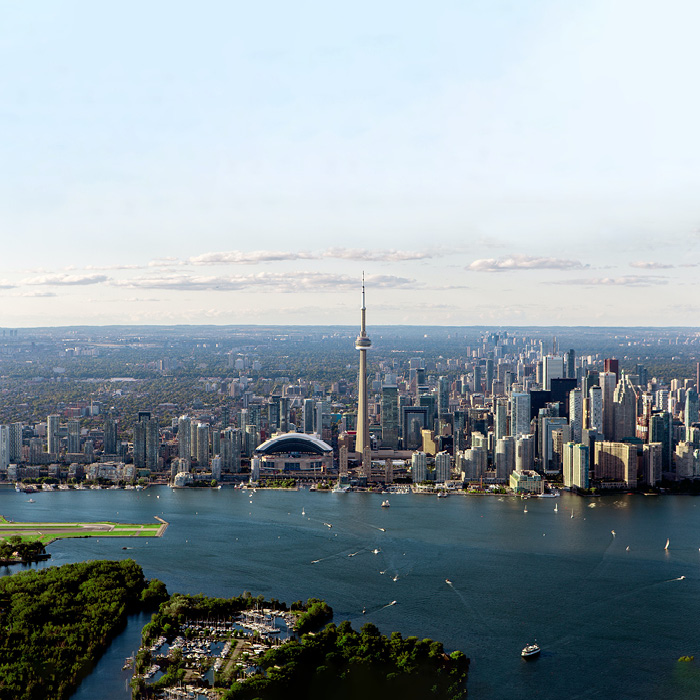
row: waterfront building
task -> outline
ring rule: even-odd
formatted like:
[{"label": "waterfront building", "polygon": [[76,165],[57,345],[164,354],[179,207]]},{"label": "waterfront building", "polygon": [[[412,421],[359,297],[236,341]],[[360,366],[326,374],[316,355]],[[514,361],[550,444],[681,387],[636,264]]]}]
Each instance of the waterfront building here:
[{"label": "waterfront building", "polygon": [[104,436],[103,443],[103,453],[109,455],[117,455],[117,422],[110,416],[105,418],[103,425]]},{"label": "waterfront building", "polygon": [[527,434],[518,436],[515,441],[515,467],[516,471],[525,471],[532,470],[534,466],[535,452],[535,436],[531,434]]},{"label": "waterfront building", "polygon": [[425,452],[417,451],[412,454],[411,463],[411,471],[413,483],[418,484],[427,480],[427,456]]},{"label": "waterfront building", "polygon": [[529,470],[525,471],[515,471],[509,475],[509,484],[515,493],[525,493],[540,494],[544,492],[544,483],[540,474],[536,471]]},{"label": "waterfront building", "polygon": [[151,413],[147,411],[138,411],[138,419],[134,427],[133,452],[134,465],[138,468],[144,468],[155,470],[158,464],[159,430],[158,422],[155,417],[151,417]]},{"label": "waterfront building", "polygon": [[643,483],[650,486],[654,486],[660,482],[662,478],[662,444],[653,442],[642,446],[642,479]]},{"label": "waterfront building", "polygon": [[515,469],[515,438],[511,436],[507,436],[496,440],[494,463],[496,478],[499,482],[503,482],[507,481],[509,476]]},{"label": "waterfront building", "polygon": [[[546,473],[555,473],[559,471],[559,465],[555,455],[553,436],[555,431],[562,431],[566,427],[568,432],[568,420],[564,417],[544,415],[540,417],[540,455],[542,470]],[[568,442],[568,438],[561,434],[558,439],[563,443]]]},{"label": "waterfront building", "polygon": [[563,480],[566,487],[585,489],[589,488],[589,470],[590,466],[588,446],[571,442],[564,444],[563,455]]},{"label": "waterfront building", "polygon": [[241,434],[240,430],[228,426],[223,432],[221,443],[221,450],[220,454],[222,465],[222,471],[229,473],[239,473],[241,469]]},{"label": "waterfront building", "polygon": [[9,457],[11,462],[17,462],[22,461],[22,434],[23,426],[21,422],[16,422],[9,425]]},{"label": "waterfront building", "polygon": [[662,447],[661,457],[662,471],[663,476],[672,480],[675,479],[675,474],[673,461],[672,457],[673,453],[673,417],[671,413],[665,412],[651,414],[649,421],[648,439],[649,443],[661,443]]},{"label": "waterfront building", "polygon": [[323,476],[332,473],[333,463],[333,448],[316,436],[293,432],[283,434],[279,434],[261,444],[255,449],[253,461],[258,461],[259,467],[259,474],[263,476],[289,476],[311,478]]},{"label": "waterfront building", "polygon": [[594,476],[595,481],[622,483],[629,488],[634,488],[637,484],[637,445],[604,441],[595,443]]},{"label": "waterfront building", "polygon": [[5,425],[0,425],[0,471],[6,472],[10,463],[10,443],[9,426]]},{"label": "waterfront building", "polygon": [[205,469],[209,466],[209,450],[210,432],[209,425],[205,423],[198,423],[196,435],[197,435],[196,455],[197,463],[200,468]]},{"label": "waterfront building", "polygon": [[451,478],[451,455],[446,451],[440,451],[435,456],[435,478],[436,482],[444,483]]}]

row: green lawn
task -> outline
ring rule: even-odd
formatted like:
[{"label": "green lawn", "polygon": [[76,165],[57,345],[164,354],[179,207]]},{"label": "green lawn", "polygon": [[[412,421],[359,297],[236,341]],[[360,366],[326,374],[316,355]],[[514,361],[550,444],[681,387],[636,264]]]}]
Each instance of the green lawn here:
[{"label": "green lawn", "polygon": [[67,538],[90,537],[96,538],[103,537],[158,537],[162,535],[166,527],[164,523],[132,524],[106,522],[74,522],[68,523],[46,522],[8,522],[6,518],[0,515],[0,539],[5,539],[13,535],[20,535],[24,541],[40,540],[43,544],[47,544],[57,539]]}]

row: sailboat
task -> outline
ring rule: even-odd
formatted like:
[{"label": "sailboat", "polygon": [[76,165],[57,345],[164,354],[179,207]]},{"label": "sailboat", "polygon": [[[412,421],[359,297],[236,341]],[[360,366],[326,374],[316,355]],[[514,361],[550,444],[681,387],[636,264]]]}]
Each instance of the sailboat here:
[{"label": "sailboat", "polygon": [[528,512],[527,507],[526,505],[524,508],[524,511],[522,512],[526,513]]},{"label": "sailboat", "polygon": [[555,504],[554,511],[554,512],[558,512],[558,504]]},{"label": "sailboat", "polygon": [[571,517],[572,520],[574,517],[574,513],[572,509],[571,514],[570,518]]},{"label": "sailboat", "polygon": [[306,509],[302,508],[302,516],[305,516],[305,510]]},{"label": "sailboat", "polygon": [[670,539],[667,538],[667,541],[664,548],[665,551],[668,550],[670,542]]}]

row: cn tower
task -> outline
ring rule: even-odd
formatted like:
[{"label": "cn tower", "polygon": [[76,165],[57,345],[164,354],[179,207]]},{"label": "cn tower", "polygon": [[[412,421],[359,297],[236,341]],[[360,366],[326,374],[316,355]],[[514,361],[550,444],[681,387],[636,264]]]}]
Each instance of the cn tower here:
[{"label": "cn tower", "polygon": [[361,326],[360,333],[355,342],[355,348],[360,351],[360,360],[358,382],[358,408],[356,432],[356,451],[362,455],[363,474],[369,478],[371,469],[370,454],[369,423],[367,385],[367,368],[366,351],[371,345],[371,341],[366,332],[366,319],[365,296],[364,274],[363,272],[362,291]]}]

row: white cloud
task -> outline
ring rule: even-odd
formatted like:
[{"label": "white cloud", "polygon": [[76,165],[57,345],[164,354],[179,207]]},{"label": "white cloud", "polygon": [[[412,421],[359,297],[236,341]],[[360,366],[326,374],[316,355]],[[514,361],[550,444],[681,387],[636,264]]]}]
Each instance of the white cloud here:
[{"label": "white cloud", "polygon": [[21,284],[33,286],[62,286],[89,285],[102,283],[111,280],[108,276],[100,274],[89,274],[85,275],[60,273],[56,274],[42,275],[21,280]]},{"label": "white cloud", "polygon": [[[186,291],[225,291],[255,289],[280,292],[317,291],[344,291],[350,289],[359,289],[358,277],[354,276],[314,272],[278,272],[263,272],[246,275],[220,276],[203,276],[188,274],[174,274],[157,277],[145,277],[114,281],[115,286],[145,289],[160,289]],[[389,275],[370,275],[365,280],[375,288],[412,288],[416,286],[416,280]]]},{"label": "white cloud", "polygon": [[663,285],[667,284],[668,280],[664,277],[658,276],[648,276],[626,275],[627,276],[564,280],[552,282],[552,284],[592,286],[634,286],[638,287],[642,286]]},{"label": "white cloud", "polygon": [[537,269],[568,270],[584,269],[590,266],[576,260],[563,259],[548,257],[536,257],[520,255],[514,255],[496,259],[495,258],[479,259],[472,262],[467,268],[468,270],[482,272],[498,272],[510,270],[530,270]]},{"label": "white cloud", "polygon": [[32,298],[41,298],[56,297],[57,295],[55,292],[34,290],[30,290],[28,291],[23,291],[14,293],[11,295],[15,297]]},{"label": "white cloud", "polygon": [[636,261],[629,263],[631,267],[642,269],[670,269],[676,266],[672,264],[668,264],[652,261]]}]

